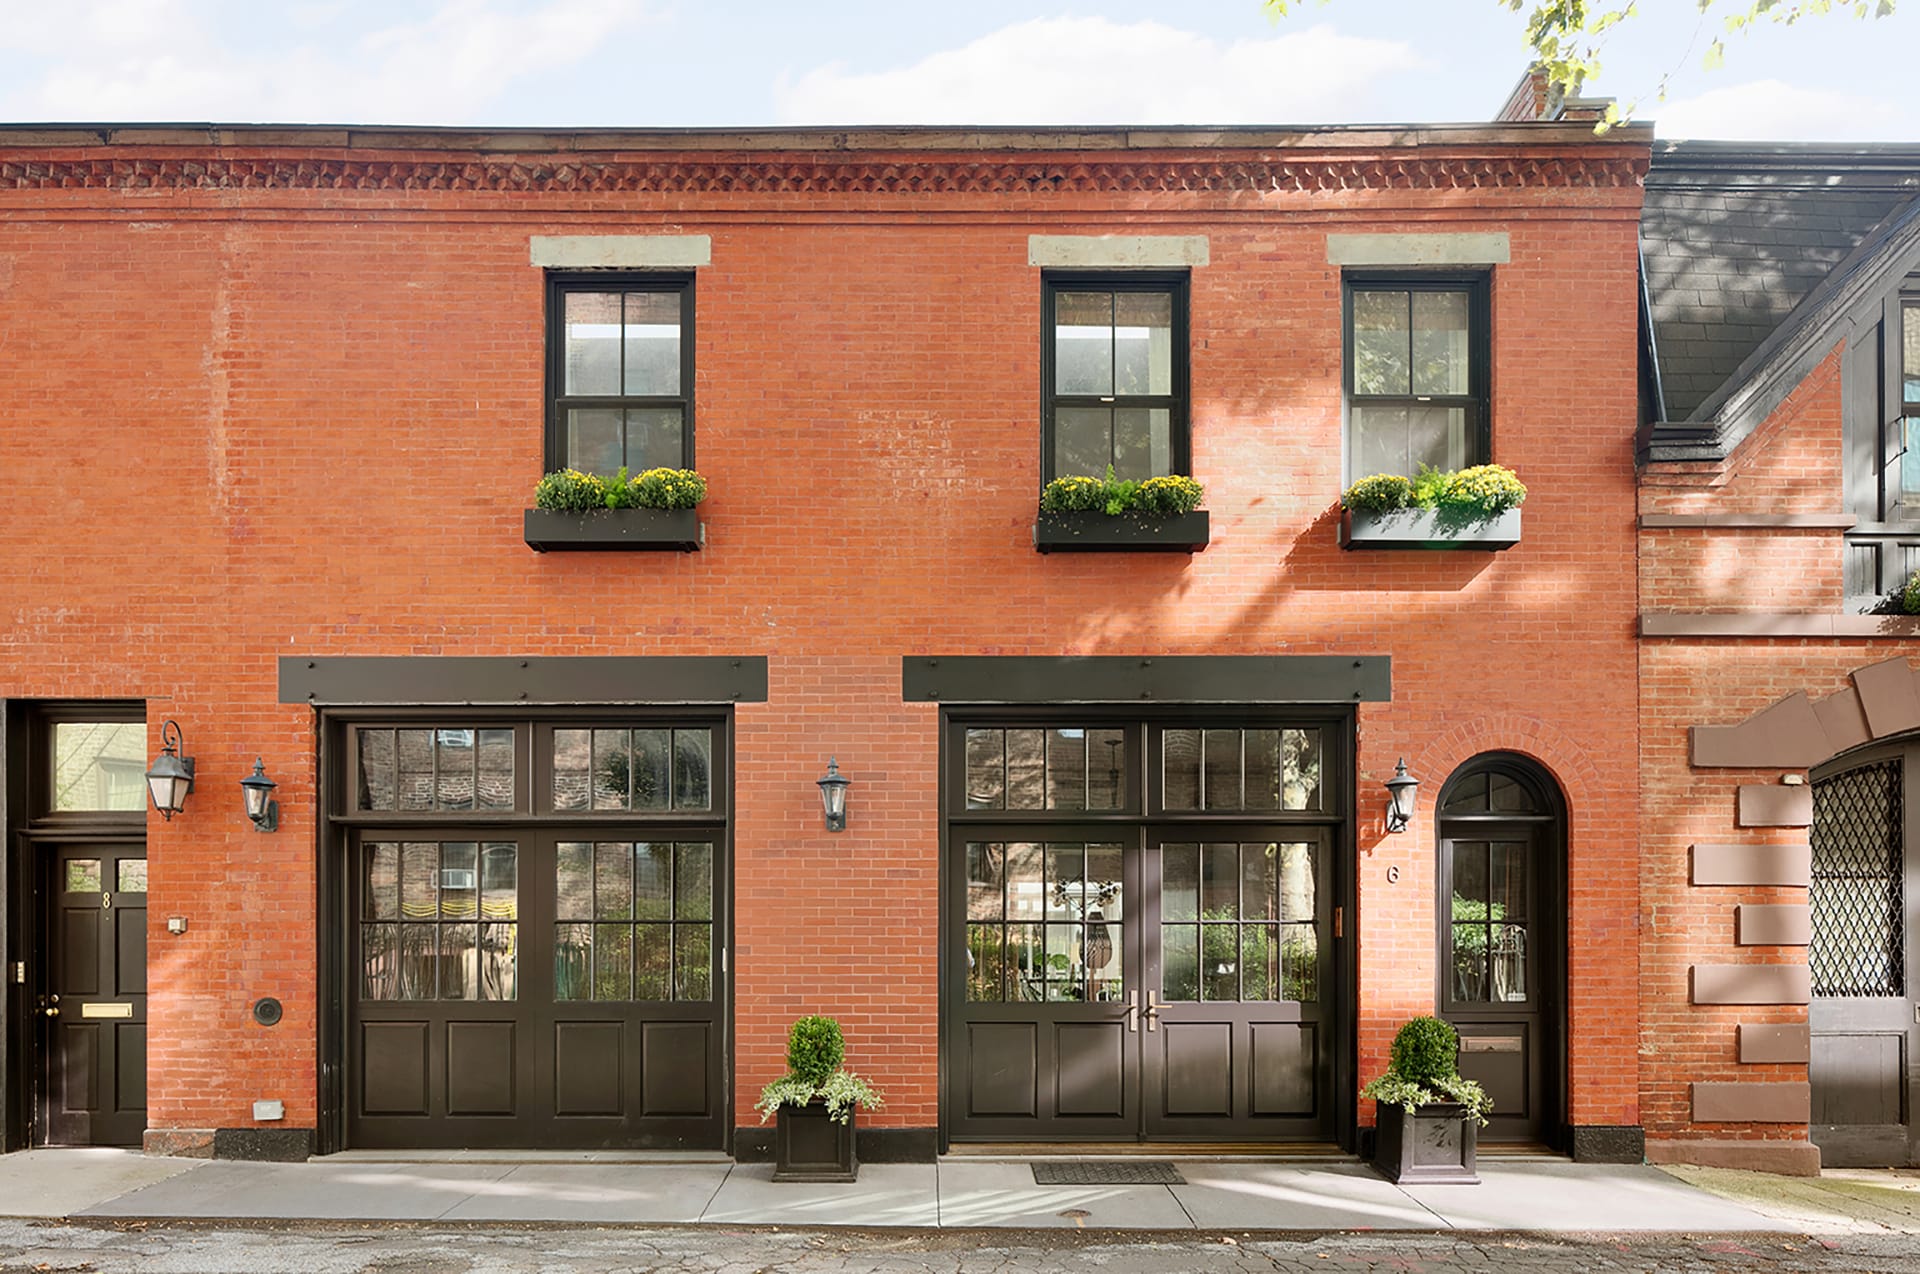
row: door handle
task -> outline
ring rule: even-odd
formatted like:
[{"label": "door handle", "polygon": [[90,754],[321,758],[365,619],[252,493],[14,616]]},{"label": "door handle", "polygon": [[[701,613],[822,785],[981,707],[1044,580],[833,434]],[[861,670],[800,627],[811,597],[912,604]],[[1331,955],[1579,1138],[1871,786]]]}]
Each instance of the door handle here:
[{"label": "door handle", "polygon": [[1126,998],[1126,1014],[1129,1033],[1139,1033],[1139,1009],[1137,1001],[1137,990],[1128,990]]},{"label": "door handle", "polygon": [[1147,992],[1147,1003],[1142,1015],[1146,1018],[1148,1033],[1157,1032],[1160,1004],[1157,999],[1157,992],[1150,989]]}]

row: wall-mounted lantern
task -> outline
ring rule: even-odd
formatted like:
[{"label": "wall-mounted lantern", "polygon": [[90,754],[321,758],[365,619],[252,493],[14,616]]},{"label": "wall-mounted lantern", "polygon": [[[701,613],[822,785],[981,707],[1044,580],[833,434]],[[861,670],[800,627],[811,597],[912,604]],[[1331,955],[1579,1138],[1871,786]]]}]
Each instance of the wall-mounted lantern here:
[{"label": "wall-mounted lantern", "polygon": [[194,758],[183,755],[183,739],[179,726],[170,719],[163,723],[163,753],[155,758],[146,776],[153,807],[167,820],[184,809],[184,800],[193,787],[194,773]]},{"label": "wall-mounted lantern", "polygon": [[826,829],[831,832],[843,832],[847,825],[846,805],[847,791],[851,780],[839,774],[836,759],[830,758],[828,770],[825,776],[816,781],[821,793]]},{"label": "wall-mounted lantern", "polygon": [[1406,831],[1411,824],[1415,807],[1419,780],[1409,773],[1402,757],[1397,763],[1394,776],[1383,784],[1388,791],[1389,801],[1386,816],[1386,829],[1390,834]]},{"label": "wall-mounted lantern", "polygon": [[262,759],[257,756],[254,770],[250,776],[239,781],[242,787],[246,813],[256,829],[263,832],[277,831],[279,808],[272,795],[278,784],[265,775]]}]

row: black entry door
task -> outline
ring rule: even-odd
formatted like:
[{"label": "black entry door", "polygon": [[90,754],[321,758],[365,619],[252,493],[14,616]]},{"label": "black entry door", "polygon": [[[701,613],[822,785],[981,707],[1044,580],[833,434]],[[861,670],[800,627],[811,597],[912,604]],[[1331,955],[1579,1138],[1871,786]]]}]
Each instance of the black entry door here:
[{"label": "black entry door", "polygon": [[1813,997],[1809,1011],[1812,1112],[1810,1132],[1827,1167],[1897,1167],[1920,1163],[1914,1132],[1914,1108],[1920,1097],[1920,1076],[1916,1076],[1916,976],[1920,976],[1908,937],[1908,918],[1920,894],[1920,839],[1914,814],[1920,784],[1920,748],[1882,749],[1850,759],[1815,777],[1812,852],[1810,969]]},{"label": "black entry door", "polygon": [[1554,928],[1544,910],[1539,836],[1533,827],[1489,823],[1443,843],[1442,875],[1449,904],[1444,924],[1443,1013],[1461,1036],[1460,1071],[1483,1086],[1495,1103],[1490,1124],[1481,1134],[1483,1140],[1545,1144],[1554,1137],[1544,1075],[1552,1038],[1542,949]]},{"label": "black entry door", "polygon": [[350,1029],[349,1144],[359,1147],[441,1147],[718,1149],[725,1145],[724,1010],[715,900],[725,897],[724,856],[711,834],[642,839],[608,828],[587,833],[363,832],[354,837],[349,905],[355,981]]},{"label": "black entry door", "polygon": [[1203,838],[1177,833],[1158,841],[1144,858],[1143,925],[1142,980],[1146,989],[1143,1111],[1145,1136],[1165,1140],[1330,1140],[1331,1048],[1325,1036],[1321,953],[1331,929],[1331,890],[1323,886],[1328,839],[1324,832],[1294,831],[1281,840],[1252,828],[1207,828]]},{"label": "black entry door", "polygon": [[45,851],[46,980],[38,1001],[42,1067],[39,1128],[45,1145],[139,1146],[146,1126],[146,929],[147,861],[143,845],[66,845]]},{"label": "black entry door", "polygon": [[954,845],[956,927],[966,938],[949,1020],[953,1136],[965,1140],[1331,1140],[1331,1044],[1323,1027],[1322,996],[1332,991],[1321,957],[1330,947],[1331,892],[1323,883],[1329,837],[1321,831],[1220,827],[1192,834],[1075,834],[1068,828],[1006,829],[991,837],[965,835]]}]

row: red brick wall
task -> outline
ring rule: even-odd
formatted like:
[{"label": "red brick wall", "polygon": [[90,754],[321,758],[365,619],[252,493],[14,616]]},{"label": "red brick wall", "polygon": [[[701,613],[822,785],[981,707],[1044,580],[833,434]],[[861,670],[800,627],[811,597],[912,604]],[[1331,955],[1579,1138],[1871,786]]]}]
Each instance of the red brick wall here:
[{"label": "red brick wall", "polygon": [[[888,1093],[877,1125],[928,1126],[936,1119],[937,713],[899,700],[902,653],[1361,653],[1393,656],[1394,700],[1360,712],[1361,1077],[1377,1072],[1399,1019],[1434,1007],[1434,799],[1449,771],[1483,749],[1533,754],[1563,783],[1570,808],[1573,1116],[1581,1124],[1636,1124],[1637,785],[1633,570],[1637,186],[1556,185],[1559,157],[1542,149],[1521,185],[1381,177],[1304,192],[1144,188],[1103,193],[531,193],[377,189],[0,189],[0,384],[10,415],[0,445],[14,510],[0,530],[0,696],[146,696],[151,718],[178,717],[201,769],[192,809],[172,825],[152,821],[152,1124],[159,1129],[247,1124],[251,1097],[284,1097],[290,1126],[314,1121],[314,744],[308,711],[276,703],[274,657],[286,654],[767,654],[772,697],[737,714],[737,1111],[778,1071],[785,1023],[804,1010],[840,1015],[855,1063]],[[1494,453],[1529,483],[1524,542],[1504,554],[1346,554],[1334,545],[1340,474],[1340,286],[1324,248],[1328,230],[1508,231],[1513,260],[1494,271]],[[702,554],[532,554],[519,530],[542,459],[542,276],[527,263],[530,233],[709,233],[714,257],[697,281],[698,463],[712,485]],[[1212,257],[1192,278],[1193,462],[1213,516],[1214,545],[1201,555],[1035,555],[1028,540],[1038,482],[1039,271],[1026,264],[1028,233],[1206,234]],[[258,752],[281,784],[282,831],[262,837],[245,824],[234,785]],[[1401,754],[1425,781],[1415,831],[1383,837],[1380,786]],[[812,783],[830,752],[854,780],[850,830],[824,834]],[[281,1026],[255,1027],[245,1008],[266,993],[287,1003]],[[160,928],[169,913],[192,917],[184,938]]]}]

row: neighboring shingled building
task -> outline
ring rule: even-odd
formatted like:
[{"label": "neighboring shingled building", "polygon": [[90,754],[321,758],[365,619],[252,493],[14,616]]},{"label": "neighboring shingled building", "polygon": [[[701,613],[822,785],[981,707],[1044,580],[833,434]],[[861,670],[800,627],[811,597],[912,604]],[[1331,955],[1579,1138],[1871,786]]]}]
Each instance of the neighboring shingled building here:
[{"label": "neighboring shingled building", "polygon": [[1647,182],[1641,235],[1646,296],[1639,534],[1642,845],[1642,1113],[1651,1158],[1810,1171],[1826,1165],[1916,1163],[1914,1057],[1920,965],[1907,939],[1920,881],[1920,685],[1908,660],[1920,650],[1920,619],[1886,614],[1890,596],[1920,564],[1920,379],[1920,148],[1660,143]]}]

